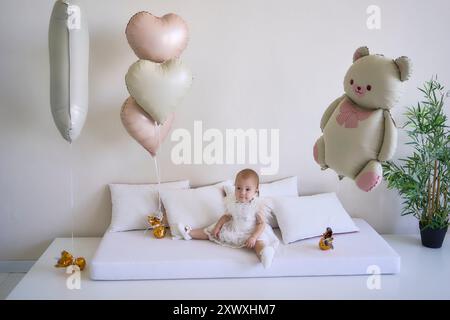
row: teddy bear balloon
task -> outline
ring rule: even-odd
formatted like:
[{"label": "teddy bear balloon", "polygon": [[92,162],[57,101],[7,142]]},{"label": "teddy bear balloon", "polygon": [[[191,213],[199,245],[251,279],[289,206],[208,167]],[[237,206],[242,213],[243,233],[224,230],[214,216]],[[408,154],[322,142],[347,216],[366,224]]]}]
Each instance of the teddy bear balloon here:
[{"label": "teddy bear balloon", "polygon": [[361,190],[369,192],[379,185],[382,179],[382,162],[389,160],[395,152],[397,143],[397,130],[390,111],[400,99],[404,86],[404,82],[409,79],[411,71],[410,59],[403,56],[393,60],[378,54],[369,54],[368,47],[359,47],[354,54],[352,64],[344,78],[344,88],[345,94],[338,98],[327,108],[322,117],[320,125],[323,134],[315,143],[313,152],[315,161],[320,165],[323,170],[330,168],[336,172],[340,179],[347,177],[353,179]]}]

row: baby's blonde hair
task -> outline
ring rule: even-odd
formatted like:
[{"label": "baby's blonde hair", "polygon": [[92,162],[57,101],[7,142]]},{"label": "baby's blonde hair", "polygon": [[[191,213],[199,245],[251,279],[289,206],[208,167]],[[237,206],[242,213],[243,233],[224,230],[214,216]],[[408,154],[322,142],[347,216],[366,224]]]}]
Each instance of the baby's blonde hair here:
[{"label": "baby's blonde hair", "polygon": [[238,179],[242,178],[243,179],[253,178],[255,180],[256,184],[256,188],[259,189],[259,177],[257,173],[253,170],[248,168],[246,169],[244,169],[237,173],[235,180],[235,184],[237,183]]}]

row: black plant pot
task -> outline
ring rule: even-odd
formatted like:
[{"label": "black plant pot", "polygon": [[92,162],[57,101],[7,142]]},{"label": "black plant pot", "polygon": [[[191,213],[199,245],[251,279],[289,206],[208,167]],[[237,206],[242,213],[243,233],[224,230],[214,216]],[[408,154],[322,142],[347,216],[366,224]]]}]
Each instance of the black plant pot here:
[{"label": "black plant pot", "polygon": [[444,239],[447,232],[448,226],[444,228],[440,229],[435,229],[427,228],[423,230],[422,227],[421,223],[419,223],[421,238],[421,239],[423,246],[431,248],[441,248]]}]

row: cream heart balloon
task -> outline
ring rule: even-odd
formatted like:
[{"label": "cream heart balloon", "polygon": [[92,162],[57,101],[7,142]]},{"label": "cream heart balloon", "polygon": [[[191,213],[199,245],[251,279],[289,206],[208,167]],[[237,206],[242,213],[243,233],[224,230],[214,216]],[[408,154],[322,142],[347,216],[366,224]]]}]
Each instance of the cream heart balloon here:
[{"label": "cream heart balloon", "polygon": [[167,119],[163,124],[158,126],[155,122],[136,102],[131,96],[124,103],[121,110],[121,120],[128,133],[153,156],[155,156],[158,149],[167,136],[171,129],[174,118],[174,113],[170,114]]},{"label": "cream heart balloon", "polygon": [[192,75],[189,69],[178,60],[170,60],[162,64],[158,64],[147,60],[139,60],[130,67],[125,78],[127,88],[130,94],[143,109],[158,123],[163,123],[167,118],[169,114],[174,112],[191,86],[192,82]]},{"label": "cream heart balloon", "polygon": [[160,63],[178,57],[186,47],[188,42],[188,29],[187,25],[183,19],[174,13],[167,14],[160,18],[152,15],[148,12],[143,11],[136,14],[130,19],[125,32],[128,41],[135,54],[141,59],[149,60]]}]

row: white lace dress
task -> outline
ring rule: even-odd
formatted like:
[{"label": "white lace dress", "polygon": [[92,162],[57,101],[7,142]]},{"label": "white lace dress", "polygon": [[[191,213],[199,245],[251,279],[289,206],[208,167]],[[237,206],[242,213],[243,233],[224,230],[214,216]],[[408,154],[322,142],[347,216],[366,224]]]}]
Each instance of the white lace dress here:
[{"label": "white lace dress", "polygon": [[[250,203],[243,203],[237,202],[234,196],[230,196],[225,199],[226,212],[231,215],[231,219],[222,226],[217,238],[213,234],[216,223],[213,224],[204,229],[210,240],[227,247],[238,248],[244,247],[247,240],[255,230],[257,219],[257,213],[260,212],[265,213],[265,203],[256,197]],[[277,237],[274,233],[270,225],[266,221],[265,228],[257,240],[263,241],[267,247],[267,245],[272,246],[275,248],[279,245],[279,241]]]}]

